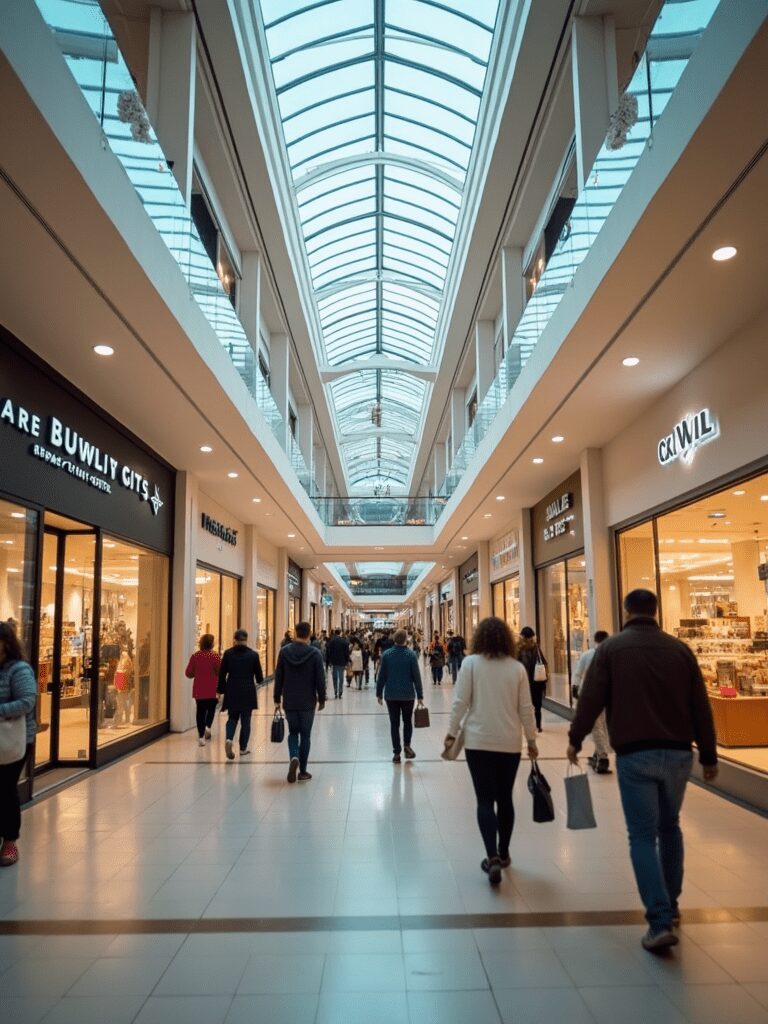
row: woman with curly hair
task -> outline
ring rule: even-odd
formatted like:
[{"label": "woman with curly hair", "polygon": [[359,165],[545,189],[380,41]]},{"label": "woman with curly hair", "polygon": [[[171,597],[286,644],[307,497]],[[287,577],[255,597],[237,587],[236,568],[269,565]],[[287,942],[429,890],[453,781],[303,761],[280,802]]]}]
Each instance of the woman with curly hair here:
[{"label": "woman with curly hair", "polygon": [[515,657],[515,646],[512,634],[506,623],[498,617],[488,617],[480,622],[474,634],[471,654],[461,664],[445,746],[450,748],[462,727],[466,757],[477,799],[477,819],[486,852],[480,868],[488,874],[490,885],[499,885],[503,869],[511,864],[509,849],[514,823],[513,788],[521,756],[523,731],[527,739],[529,758],[537,759],[536,728],[527,674],[523,666]]},{"label": "woman with curly hair", "polygon": [[32,669],[27,660],[13,624],[9,622],[0,622],[0,718],[10,719],[23,718],[25,722],[26,749],[24,755],[17,761],[0,766],[0,867],[12,866],[19,860],[17,843],[21,826],[21,813],[17,785],[24,765],[31,753],[36,728],[35,711],[37,696],[37,682]]}]

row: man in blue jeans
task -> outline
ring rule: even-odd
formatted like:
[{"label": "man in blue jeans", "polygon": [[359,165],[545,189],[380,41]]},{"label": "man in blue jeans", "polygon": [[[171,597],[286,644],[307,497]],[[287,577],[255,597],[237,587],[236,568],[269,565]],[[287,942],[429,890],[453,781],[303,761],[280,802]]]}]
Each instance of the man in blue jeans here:
[{"label": "man in blue jeans", "polygon": [[605,709],[610,740],[615,751],[620,793],[629,836],[631,860],[649,927],[641,942],[645,949],[656,952],[678,944],[679,939],[673,929],[681,920],[678,905],[683,879],[683,838],[678,819],[693,761],[692,744],[696,743],[705,781],[713,782],[717,774],[716,738],[710,704],[699,666],[689,646],[663,632],[656,621],[657,599],[653,592],[641,589],[630,592],[624,602],[626,621],[622,631],[601,643],[587,674],[570,731],[567,757],[576,765],[581,746],[601,712]]},{"label": "man in blue jeans", "polygon": [[332,636],[328,641],[326,645],[325,657],[326,665],[331,668],[334,688],[334,694],[337,699],[342,699],[343,693],[346,669],[350,655],[350,645],[348,640],[341,635],[341,630],[336,628]]},{"label": "man in blue jeans", "polygon": [[310,643],[311,627],[308,622],[299,622],[295,628],[295,640],[281,648],[276,666],[273,697],[276,707],[283,706],[288,726],[289,768],[287,778],[288,782],[307,781],[313,778],[307,769],[311,735],[316,705],[318,710],[324,709],[326,697],[325,669],[321,652]]}]

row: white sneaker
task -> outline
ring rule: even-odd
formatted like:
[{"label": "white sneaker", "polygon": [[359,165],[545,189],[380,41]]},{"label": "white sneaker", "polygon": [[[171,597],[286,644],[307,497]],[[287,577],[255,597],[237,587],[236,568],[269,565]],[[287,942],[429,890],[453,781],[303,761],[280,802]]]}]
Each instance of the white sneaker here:
[{"label": "white sneaker", "polygon": [[678,936],[670,930],[665,929],[660,931],[654,932],[650,927],[641,940],[641,944],[645,950],[653,952],[663,950],[669,948],[678,944],[679,940]]},{"label": "white sneaker", "polygon": [[210,741],[211,737],[211,731],[208,727],[205,730],[205,739]]},{"label": "white sneaker", "polygon": [[225,747],[226,757],[230,760],[234,760],[235,756],[233,748],[233,744],[231,740],[227,739],[225,742]]},{"label": "white sneaker", "polygon": [[205,739],[201,736],[198,740],[198,746],[201,747],[205,747]]},{"label": "white sneaker", "polygon": [[251,751],[248,749],[244,750],[240,750],[240,755],[241,757],[250,755]]}]

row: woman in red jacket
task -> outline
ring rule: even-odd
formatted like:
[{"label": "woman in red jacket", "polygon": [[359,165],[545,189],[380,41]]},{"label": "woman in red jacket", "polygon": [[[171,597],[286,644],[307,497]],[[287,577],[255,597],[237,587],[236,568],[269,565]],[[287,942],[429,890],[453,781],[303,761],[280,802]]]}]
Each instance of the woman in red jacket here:
[{"label": "woman in red jacket", "polygon": [[217,695],[217,685],[221,659],[219,654],[214,651],[214,635],[204,634],[199,639],[199,650],[191,656],[185,673],[187,677],[194,680],[192,695],[196,702],[196,721],[200,747],[205,746],[205,740],[211,738],[211,730],[218,702]]}]

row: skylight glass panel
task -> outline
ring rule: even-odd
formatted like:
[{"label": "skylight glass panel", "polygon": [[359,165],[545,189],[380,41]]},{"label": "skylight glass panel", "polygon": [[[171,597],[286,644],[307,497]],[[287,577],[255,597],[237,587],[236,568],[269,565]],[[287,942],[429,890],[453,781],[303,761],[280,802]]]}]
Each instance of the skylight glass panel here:
[{"label": "skylight glass panel", "polygon": [[261,6],[288,161],[315,295],[326,363],[342,368],[345,363],[377,359],[371,370],[350,373],[326,384],[351,482],[390,480],[405,482],[430,387],[422,378],[386,368],[388,359],[425,367],[432,361],[442,293],[453,248],[497,14],[497,0],[367,0],[262,0]]}]

